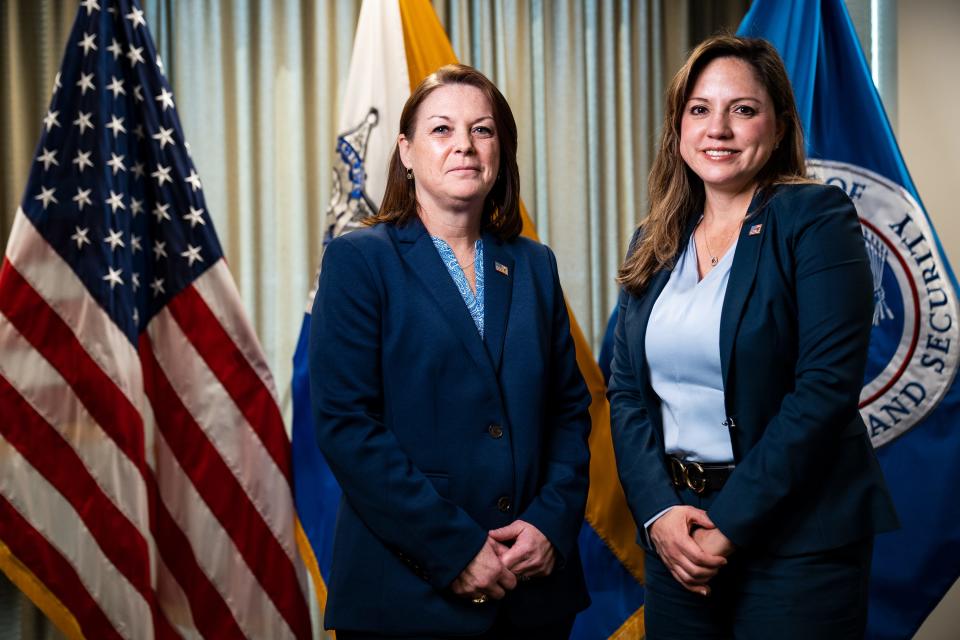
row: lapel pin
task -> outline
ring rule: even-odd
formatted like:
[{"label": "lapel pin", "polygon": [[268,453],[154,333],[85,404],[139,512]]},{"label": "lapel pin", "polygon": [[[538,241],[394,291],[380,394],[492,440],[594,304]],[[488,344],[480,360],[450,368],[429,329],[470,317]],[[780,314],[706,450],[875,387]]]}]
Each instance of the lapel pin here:
[{"label": "lapel pin", "polygon": [[498,262],[495,262],[495,267],[496,271],[504,275],[505,276],[509,276],[509,271],[508,267]]},{"label": "lapel pin", "polygon": [[755,224],[749,229],[748,236],[752,236],[759,235],[761,231],[762,227],[762,224]]}]

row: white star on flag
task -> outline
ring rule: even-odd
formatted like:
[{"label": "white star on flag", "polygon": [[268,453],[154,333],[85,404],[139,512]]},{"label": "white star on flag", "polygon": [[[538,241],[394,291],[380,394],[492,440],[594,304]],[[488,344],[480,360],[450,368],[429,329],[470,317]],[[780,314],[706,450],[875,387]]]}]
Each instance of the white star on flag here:
[{"label": "white star on flag", "polygon": [[120,43],[116,39],[112,39],[112,44],[106,49],[113,54],[114,60],[117,60],[122,53],[122,49]]},{"label": "white star on flag", "polygon": [[173,128],[166,129],[161,126],[158,133],[151,136],[154,139],[158,140],[162,151],[166,144],[174,145],[173,135]]},{"label": "white star on flag", "polygon": [[141,162],[136,162],[131,169],[132,174],[138,178],[142,178],[144,174],[144,164]]},{"label": "white star on flag", "polygon": [[159,224],[165,219],[169,221],[173,219],[170,216],[167,211],[170,205],[168,204],[162,204],[158,202],[155,206],[152,213],[156,218],[156,222]]},{"label": "white star on flag", "polygon": [[191,206],[188,214],[182,216],[184,220],[190,221],[191,228],[194,228],[198,224],[205,225],[205,222],[202,216],[204,209],[197,209]]},{"label": "white star on flag", "polygon": [[118,269],[114,270],[112,267],[108,267],[108,273],[102,279],[110,283],[111,290],[117,285],[122,285],[123,281],[121,277],[122,269]]},{"label": "white star on flag", "polygon": [[94,10],[99,10],[100,6],[96,0],[81,0],[80,4],[87,12],[88,17]]},{"label": "white star on flag", "polygon": [[127,14],[125,17],[131,21],[133,27],[135,28],[139,26],[145,26],[146,24],[143,11],[136,7],[133,7],[131,13]]},{"label": "white star on flag", "polygon": [[119,230],[110,230],[108,236],[104,240],[105,243],[109,244],[112,250],[116,250],[118,246],[123,248],[125,245],[121,238],[122,232]]},{"label": "white star on flag", "polygon": [[81,72],[80,78],[75,85],[81,87],[81,95],[86,95],[87,90],[95,90],[95,86],[93,82],[94,73],[86,74]]},{"label": "white star on flag", "polygon": [[97,34],[85,33],[83,39],[78,43],[78,47],[84,48],[84,55],[86,56],[90,50],[97,50],[97,47],[94,42],[96,35]]},{"label": "white star on flag", "polygon": [[155,97],[157,101],[161,102],[162,106],[162,110],[165,111],[169,107],[174,109],[174,103],[172,97],[172,93],[168,92],[165,87],[163,87],[160,94]]},{"label": "white star on flag", "polygon": [[35,200],[41,200],[43,205],[43,209],[46,210],[48,206],[51,201],[58,204],[59,202],[54,196],[55,188],[47,188],[41,186],[41,193],[35,196]]},{"label": "white star on flag", "polygon": [[90,159],[91,151],[81,151],[79,149],[77,155],[71,163],[78,165],[78,170],[81,174],[86,166],[93,167],[93,163]]},{"label": "white star on flag", "polygon": [[55,158],[57,150],[49,150],[44,147],[41,155],[37,157],[37,161],[43,163],[45,172],[51,164],[59,166],[59,162]]},{"label": "white star on flag", "polygon": [[137,102],[143,102],[144,98],[143,99],[142,88],[139,84],[134,87],[134,97]]},{"label": "white star on flag", "polygon": [[78,118],[72,122],[80,128],[80,133],[82,136],[87,128],[93,129],[95,128],[91,120],[92,113],[87,112],[87,113],[78,111]]},{"label": "white star on flag", "polygon": [[164,279],[158,277],[151,282],[150,286],[153,291],[154,298],[165,292],[163,285]]},{"label": "white star on flag", "polygon": [[112,190],[110,190],[110,197],[104,201],[111,207],[112,213],[115,214],[117,209],[125,209],[125,206],[122,201],[122,197],[123,193],[116,193]]},{"label": "white star on flag", "polygon": [[55,126],[59,127],[60,125],[57,118],[59,111],[49,110],[43,120],[47,131],[48,132]]},{"label": "white star on flag", "polygon": [[159,261],[161,257],[165,258],[167,257],[167,253],[165,249],[166,242],[157,240],[154,242],[153,251],[155,256],[155,260]]},{"label": "white star on flag", "polygon": [[55,77],[54,88],[54,92],[55,92],[62,87],[60,80],[61,80],[61,72],[58,71],[58,72]]},{"label": "white star on flag", "polygon": [[117,175],[118,171],[126,171],[126,168],[123,164],[124,155],[118,155],[112,152],[111,153],[111,159],[107,163],[113,170],[113,175]]},{"label": "white star on flag", "polygon": [[202,188],[201,182],[199,177],[195,170],[196,169],[191,169],[191,174],[184,180],[192,185],[192,190],[196,191]]},{"label": "white star on flag", "polygon": [[126,95],[122,80],[115,76],[111,76],[113,81],[107,87],[113,94],[114,98],[117,98],[121,94]]},{"label": "white star on flag", "polygon": [[74,228],[76,229],[75,233],[70,236],[71,240],[75,241],[77,244],[77,249],[80,250],[84,244],[92,244],[87,235],[89,230],[88,228],[81,228],[79,225]]},{"label": "white star on flag", "polygon": [[136,218],[138,214],[143,211],[143,201],[139,199],[135,198],[131,198],[131,213],[132,217]]},{"label": "white star on flag", "polygon": [[152,177],[156,178],[158,183],[158,187],[163,187],[164,181],[173,182],[170,176],[171,168],[162,166],[158,164],[156,170],[150,174]]},{"label": "white star on flag", "polygon": [[132,254],[136,254],[138,251],[142,251],[141,239],[138,235],[132,234],[131,237],[131,250]]},{"label": "white star on flag", "polygon": [[91,189],[83,189],[78,187],[76,195],[71,199],[77,203],[78,209],[82,211],[83,207],[86,205],[93,205],[90,197]]},{"label": "white star on flag", "polygon": [[131,279],[134,291],[138,291],[140,284],[140,274],[135,272],[131,275]]},{"label": "white star on flag", "polygon": [[130,62],[131,67],[135,67],[137,63],[144,63],[144,60],[142,56],[143,47],[135,47],[131,44],[128,48],[128,52],[126,56]]},{"label": "white star on flag", "polygon": [[115,140],[120,131],[126,133],[126,129],[123,125],[123,118],[112,115],[110,124],[106,125],[106,128],[112,129]]},{"label": "white star on flag", "polygon": [[179,254],[188,259],[189,266],[193,266],[195,261],[203,262],[203,259],[200,254],[201,248],[200,246],[194,247],[188,243],[187,245],[187,249]]}]

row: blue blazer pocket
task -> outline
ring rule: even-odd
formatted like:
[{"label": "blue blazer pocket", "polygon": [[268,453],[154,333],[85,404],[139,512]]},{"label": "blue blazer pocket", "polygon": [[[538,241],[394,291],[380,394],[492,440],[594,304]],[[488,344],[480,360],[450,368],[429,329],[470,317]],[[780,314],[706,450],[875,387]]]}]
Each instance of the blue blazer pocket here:
[{"label": "blue blazer pocket", "polygon": [[450,492],[450,478],[448,473],[434,472],[424,472],[424,474],[433,485],[439,495],[444,498],[451,499]]}]

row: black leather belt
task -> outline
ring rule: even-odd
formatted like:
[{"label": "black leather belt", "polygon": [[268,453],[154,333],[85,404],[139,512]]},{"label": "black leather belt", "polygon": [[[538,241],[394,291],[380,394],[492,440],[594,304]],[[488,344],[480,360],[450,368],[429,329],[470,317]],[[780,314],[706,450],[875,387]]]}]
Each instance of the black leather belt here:
[{"label": "black leather belt", "polygon": [[732,464],[710,464],[683,460],[674,456],[667,456],[668,467],[674,487],[681,489],[689,489],[697,495],[720,490],[736,466]]}]

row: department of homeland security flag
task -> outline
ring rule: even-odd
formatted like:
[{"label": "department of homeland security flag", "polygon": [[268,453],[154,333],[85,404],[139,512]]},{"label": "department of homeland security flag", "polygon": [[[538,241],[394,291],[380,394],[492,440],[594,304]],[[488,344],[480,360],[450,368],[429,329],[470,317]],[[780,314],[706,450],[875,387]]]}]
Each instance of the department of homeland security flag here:
[{"label": "department of homeland security flag", "polygon": [[[332,200],[328,213],[328,240],[357,227],[360,219],[376,211],[384,190],[389,156],[395,144],[400,113],[411,91],[430,73],[443,65],[458,61],[429,0],[386,0],[362,4],[340,122]],[[584,568],[594,604],[579,616],[572,636],[579,639],[638,638],[643,635],[642,555],[635,541],[636,531],[617,478],[609,427],[609,412],[602,375],[574,318],[570,319],[579,365],[593,396],[592,415],[590,486],[585,522],[580,539]],[[294,360],[293,394],[294,404],[293,446],[296,506],[310,543],[304,554],[313,577],[321,609],[325,606],[326,594],[323,578],[330,569],[334,523],[341,493],[316,444],[309,397],[307,339],[314,292],[310,296]],[[532,224],[524,211],[524,234],[536,238]]]},{"label": "department of homeland security flag", "polygon": [[909,639],[960,574],[960,501],[947,475],[960,459],[960,385],[955,383],[960,347],[957,282],[906,168],[842,0],[756,0],[740,27],[740,35],[765,37],[779,49],[791,78],[807,140],[808,166],[811,176],[844,189],[858,208],[873,273],[874,325],[860,408],[895,502],[902,529],[876,538],[871,583],[868,634],[870,638]]},{"label": "department of homeland security flag", "polygon": [[132,0],[83,0],[69,40],[0,273],[0,568],[71,638],[309,638],[306,576],[296,549],[290,452],[272,380],[253,330],[246,319],[205,204],[201,182],[187,151],[173,96],[139,6]]}]

